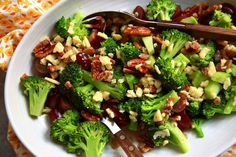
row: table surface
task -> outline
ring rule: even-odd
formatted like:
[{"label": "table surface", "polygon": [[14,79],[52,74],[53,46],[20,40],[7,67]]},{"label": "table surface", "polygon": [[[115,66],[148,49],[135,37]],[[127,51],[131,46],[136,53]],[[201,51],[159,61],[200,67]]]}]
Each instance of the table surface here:
[{"label": "table surface", "polygon": [[7,135],[8,119],[6,113],[4,102],[4,87],[5,73],[0,71],[0,117],[1,115],[0,122],[0,156],[9,157],[14,157],[16,156],[11,146],[7,140]]}]

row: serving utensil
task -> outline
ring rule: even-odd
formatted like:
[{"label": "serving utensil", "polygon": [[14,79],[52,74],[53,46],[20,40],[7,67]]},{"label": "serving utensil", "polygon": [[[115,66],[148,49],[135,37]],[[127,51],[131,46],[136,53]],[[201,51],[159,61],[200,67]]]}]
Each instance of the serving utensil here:
[{"label": "serving utensil", "polygon": [[90,23],[91,21],[95,20],[97,16],[101,16],[105,18],[121,17],[121,18],[125,19],[127,23],[132,23],[136,25],[140,25],[150,27],[160,28],[171,29],[178,29],[184,31],[191,34],[195,37],[201,37],[210,39],[219,40],[235,41],[236,39],[236,30],[210,26],[198,24],[190,24],[180,23],[165,21],[154,21],[142,20],[127,12],[115,11],[101,11],[89,15],[84,18],[84,22],[86,23]]},{"label": "serving utensil", "polygon": [[105,124],[111,131],[114,135],[115,138],[119,144],[125,152],[126,153],[128,157],[143,157],[142,153],[139,150],[131,141],[119,127],[116,123],[108,118],[103,118],[101,122]]}]

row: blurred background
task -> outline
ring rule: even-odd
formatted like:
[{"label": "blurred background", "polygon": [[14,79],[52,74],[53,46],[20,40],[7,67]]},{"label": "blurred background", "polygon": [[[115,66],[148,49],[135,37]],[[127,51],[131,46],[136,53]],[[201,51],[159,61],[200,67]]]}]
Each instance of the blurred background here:
[{"label": "blurred background", "polygon": [[5,76],[6,74],[0,70],[0,156],[3,157],[14,157],[16,156],[13,151],[11,146],[7,140],[7,135],[8,119],[6,113],[4,102],[4,84]]}]

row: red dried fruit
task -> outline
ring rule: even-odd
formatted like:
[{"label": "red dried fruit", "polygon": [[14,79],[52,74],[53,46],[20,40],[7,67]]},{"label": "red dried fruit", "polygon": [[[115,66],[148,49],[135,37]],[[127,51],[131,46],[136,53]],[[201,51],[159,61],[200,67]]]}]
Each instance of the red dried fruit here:
[{"label": "red dried fruit", "polygon": [[99,115],[94,115],[87,111],[83,110],[81,112],[81,116],[85,119],[89,121],[100,121],[101,120],[101,116]]},{"label": "red dried fruit", "polygon": [[187,115],[185,110],[179,113],[180,117],[181,115],[181,119],[182,120],[178,121],[178,125],[181,130],[187,130],[192,128],[192,122],[188,115]]},{"label": "red dried fruit", "polygon": [[181,112],[186,108],[187,104],[187,95],[183,93],[179,92],[181,93],[178,93],[178,95],[180,98],[178,102],[178,103],[173,106],[173,111],[177,113]]},{"label": "red dried fruit", "polygon": [[52,109],[48,115],[51,122],[52,122],[57,119],[61,117],[63,115],[56,109]]},{"label": "red dried fruit", "polygon": [[89,70],[91,69],[91,60],[88,54],[82,53],[78,53],[76,57],[77,58],[76,62],[80,65],[81,65],[82,69]]}]

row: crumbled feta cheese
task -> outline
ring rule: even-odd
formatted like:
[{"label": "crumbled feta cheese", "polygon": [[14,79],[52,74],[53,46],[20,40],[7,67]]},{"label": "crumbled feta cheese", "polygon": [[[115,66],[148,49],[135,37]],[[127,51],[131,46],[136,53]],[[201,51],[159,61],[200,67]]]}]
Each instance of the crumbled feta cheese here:
[{"label": "crumbled feta cheese", "polygon": [[111,58],[115,57],[114,56],[114,54],[112,53],[108,53],[108,56]]},{"label": "crumbled feta cheese", "polygon": [[162,144],[164,146],[168,144],[170,142],[168,140],[164,140]]},{"label": "crumbled feta cheese", "polygon": [[112,64],[111,59],[107,56],[100,56],[99,59],[102,65],[111,65]]},{"label": "crumbled feta cheese", "polygon": [[201,82],[200,86],[204,88],[208,86],[209,82],[209,80],[207,80],[202,82]]},{"label": "crumbled feta cheese", "polygon": [[223,59],[220,60],[221,67],[225,66],[225,65],[227,61],[227,60],[223,58]]},{"label": "crumbled feta cheese", "polygon": [[199,56],[201,59],[204,59],[210,50],[209,48],[205,47],[200,51]]},{"label": "crumbled feta cheese", "polygon": [[138,114],[138,113],[133,111],[129,111],[129,114],[136,117]]},{"label": "crumbled feta cheese", "polygon": [[212,61],[209,63],[208,70],[208,76],[210,76],[211,77],[215,72],[216,74],[216,68],[213,62]]},{"label": "crumbled feta cheese", "polygon": [[47,59],[46,58],[42,58],[41,60],[40,58],[40,64],[45,65],[47,64]]},{"label": "crumbled feta cheese", "polygon": [[109,100],[110,94],[109,92],[105,91],[103,91],[102,94],[104,100]]},{"label": "crumbled feta cheese", "polygon": [[186,74],[191,75],[197,70],[197,67],[195,66],[187,66],[184,70]]},{"label": "crumbled feta cheese", "polygon": [[61,62],[57,65],[57,69],[58,69],[60,73],[65,69],[65,67],[67,64],[63,62]]},{"label": "crumbled feta cheese", "polygon": [[98,91],[94,94],[93,99],[94,101],[98,102],[102,102],[103,100],[103,95],[101,91]]},{"label": "crumbled feta cheese", "polygon": [[224,81],[223,85],[223,89],[227,90],[229,86],[230,88],[231,85],[231,81],[229,77]]},{"label": "crumbled feta cheese", "polygon": [[72,44],[72,38],[71,37],[67,37],[66,44],[64,45],[69,46],[73,45]]},{"label": "crumbled feta cheese", "polygon": [[155,113],[153,119],[154,122],[160,122],[164,119],[163,118],[161,114],[161,111],[158,109]]},{"label": "crumbled feta cheese", "polygon": [[91,46],[89,41],[87,37],[84,37],[82,43],[83,47],[90,48]]},{"label": "crumbled feta cheese", "polygon": [[49,82],[57,85],[60,85],[60,81],[59,83],[57,80],[47,77],[44,78],[44,79]]},{"label": "crumbled feta cheese", "polygon": [[70,56],[70,58],[74,63],[76,60],[77,59],[75,54],[74,54]]},{"label": "crumbled feta cheese", "polygon": [[192,86],[191,85],[189,89],[189,93],[192,97],[197,98],[199,98],[203,95],[204,91],[203,93],[203,88],[200,87],[198,88]]},{"label": "crumbled feta cheese", "polygon": [[65,40],[63,38],[58,35],[54,38],[54,42],[58,43],[57,42],[63,43],[62,42]]},{"label": "crumbled feta cheese", "polygon": [[158,72],[156,73],[160,75],[161,73],[161,71],[160,71],[158,66],[156,64],[154,67],[156,72]]},{"label": "crumbled feta cheese", "polygon": [[61,58],[62,59],[69,58],[72,54],[73,56],[73,50],[70,50],[66,52]]},{"label": "crumbled feta cheese", "polygon": [[74,23],[72,22],[70,22],[69,27],[67,32],[70,34],[74,34]]},{"label": "crumbled feta cheese", "polygon": [[127,90],[126,96],[130,98],[134,98],[137,97],[134,91],[135,90]]},{"label": "crumbled feta cheese", "polygon": [[97,35],[105,39],[108,39],[108,36],[104,33],[102,32],[98,32]]},{"label": "crumbled feta cheese", "polygon": [[145,96],[150,98],[154,98],[158,95],[154,94],[144,94]]},{"label": "crumbled feta cheese", "polygon": [[138,70],[143,66],[142,62],[141,64],[137,64],[135,67],[136,70]]},{"label": "crumbled feta cheese", "polygon": [[124,81],[124,78],[120,78],[122,79],[118,79],[118,83],[124,83],[125,79]]},{"label": "crumbled feta cheese", "polygon": [[138,97],[142,97],[143,93],[143,91],[139,86],[136,90],[136,96]]},{"label": "crumbled feta cheese", "polygon": [[121,57],[121,53],[117,48],[116,51],[116,55],[117,59],[120,59]]},{"label": "crumbled feta cheese", "polygon": [[137,122],[137,118],[135,116],[129,115],[130,120],[134,122]]},{"label": "crumbled feta cheese", "polygon": [[145,93],[143,94],[149,94],[150,93],[150,89],[148,88],[144,88],[143,92]]},{"label": "crumbled feta cheese", "polygon": [[107,108],[106,111],[110,118],[114,118],[115,116],[114,112],[109,108]]},{"label": "crumbled feta cheese", "polygon": [[111,82],[111,84],[116,84],[117,80],[116,82],[116,79],[112,79]]},{"label": "crumbled feta cheese", "polygon": [[58,65],[60,62],[58,58],[57,60],[57,58],[54,54],[50,54],[46,56],[45,59],[54,65]]},{"label": "crumbled feta cheese", "polygon": [[171,136],[170,135],[170,133],[168,129],[163,129],[165,130],[156,131],[153,136],[153,138],[154,140],[158,138],[159,137],[163,138]]},{"label": "crumbled feta cheese", "polygon": [[79,46],[81,43],[81,41],[79,37],[78,36],[74,36],[72,39],[72,43],[77,46]]},{"label": "crumbled feta cheese", "polygon": [[62,43],[58,42],[55,46],[53,50],[53,53],[59,52],[60,53],[64,51],[64,45],[63,47]]},{"label": "crumbled feta cheese", "polygon": [[111,35],[114,40],[118,41],[122,39],[122,36],[119,34],[117,34],[114,32],[113,31]]}]

